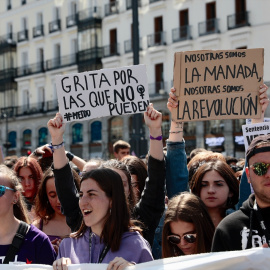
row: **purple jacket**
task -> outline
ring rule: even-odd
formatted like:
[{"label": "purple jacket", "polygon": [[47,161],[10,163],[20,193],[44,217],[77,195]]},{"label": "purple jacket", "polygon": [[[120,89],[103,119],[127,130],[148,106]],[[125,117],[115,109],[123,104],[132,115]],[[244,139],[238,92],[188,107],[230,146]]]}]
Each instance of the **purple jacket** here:
[{"label": "purple jacket", "polygon": [[[99,257],[103,250],[104,246],[103,242],[100,243],[100,239],[98,235],[93,235],[92,239],[91,256],[91,261],[90,258],[89,237],[90,233],[90,229],[87,229],[83,236],[78,238],[67,238],[63,239],[60,245],[57,259],[63,257],[67,257],[71,259],[72,264],[91,263],[98,263]],[[137,232],[125,232],[122,237],[120,247],[118,251],[112,252],[110,249],[101,263],[108,263],[116,257],[121,257],[130,262],[141,263],[151,261],[153,260],[150,247],[148,242]]]}]

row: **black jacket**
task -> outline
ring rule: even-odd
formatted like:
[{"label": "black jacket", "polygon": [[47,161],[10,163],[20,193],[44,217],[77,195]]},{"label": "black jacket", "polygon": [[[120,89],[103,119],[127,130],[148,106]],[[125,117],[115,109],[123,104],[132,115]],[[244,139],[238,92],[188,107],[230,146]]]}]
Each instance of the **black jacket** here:
[{"label": "black jacket", "polygon": [[[222,220],[216,229],[213,240],[211,252],[242,250],[249,248],[263,246],[261,245],[267,241],[259,223],[257,216],[253,207],[254,205],[255,195],[251,194],[247,200],[243,204],[241,208],[237,211],[229,215]],[[270,231],[270,207],[261,209],[262,216],[265,223],[267,229]]]},{"label": "black jacket", "polygon": [[[160,161],[149,156],[148,165],[148,177],[146,180],[145,186],[140,200],[135,207],[132,214],[132,218],[139,220],[143,223],[145,227],[143,233],[144,237],[149,243],[152,246],[154,238],[155,230],[164,211],[165,207],[165,160]],[[74,183],[71,169],[68,163],[62,169],[53,169],[57,194],[62,207],[62,211],[66,218],[67,223],[72,231],[77,231],[81,225],[82,219],[82,214],[79,208],[79,203],[78,192]]]}]

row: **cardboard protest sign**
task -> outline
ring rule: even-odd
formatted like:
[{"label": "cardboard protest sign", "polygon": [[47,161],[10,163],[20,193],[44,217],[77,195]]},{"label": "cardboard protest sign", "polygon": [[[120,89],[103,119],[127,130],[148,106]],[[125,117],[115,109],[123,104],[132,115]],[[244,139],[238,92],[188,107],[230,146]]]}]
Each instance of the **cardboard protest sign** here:
[{"label": "cardboard protest sign", "polygon": [[87,120],[106,116],[130,114],[138,113],[146,111],[149,102],[148,85],[145,65],[136,65],[113,69],[106,69],[73,74],[61,75],[55,76],[59,106],[59,110],[63,117],[65,122],[69,122],[77,120]]},{"label": "cardboard protest sign", "polygon": [[243,124],[242,128],[244,140],[245,147],[245,151],[247,151],[248,147],[253,139],[258,136],[261,135],[263,135],[270,134],[270,122],[262,122],[264,123],[260,123],[244,125]]},{"label": "cardboard protest sign", "polygon": [[258,93],[259,87],[263,82],[264,49],[249,49],[245,50],[207,50],[179,52],[175,53],[174,66],[174,85],[180,106],[173,110],[172,119],[176,121],[192,121],[205,120],[259,118],[261,114],[261,107],[259,103],[259,97]]}]

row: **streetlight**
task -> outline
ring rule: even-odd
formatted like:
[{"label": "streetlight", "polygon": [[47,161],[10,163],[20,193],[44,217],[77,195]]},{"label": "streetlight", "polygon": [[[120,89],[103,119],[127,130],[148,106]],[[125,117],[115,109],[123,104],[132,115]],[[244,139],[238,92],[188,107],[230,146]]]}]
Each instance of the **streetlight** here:
[{"label": "streetlight", "polygon": [[[139,157],[143,154],[147,154],[147,142],[145,138],[145,134],[144,129],[142,123],[142,114],[138,113],[133,115],[132,128],[131,140],[130,141],[131,147],[137,156]],[[132,37],[133,59],[133,64],[138,66],[139,62],[139,31],[138,10],[138,1],[136,0],[132,0],[132,16],[133,20],[132,29]]]}]

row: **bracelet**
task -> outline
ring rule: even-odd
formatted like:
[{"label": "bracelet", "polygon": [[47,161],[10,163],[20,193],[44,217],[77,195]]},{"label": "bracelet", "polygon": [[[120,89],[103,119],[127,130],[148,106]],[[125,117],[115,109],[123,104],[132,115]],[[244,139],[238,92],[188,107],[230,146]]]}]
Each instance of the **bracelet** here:
[{"label": "bracelet", "polygon": [[149,136],[150,140],[154,140],[161,141],[162,139],[162,135],[161,135],[157,137],[152,137],[151,135]]},{"label": "bracelet", "polygon": [[52,151],[53,153],[54,151],[54,150],[58,149],[64,146],[64,142],[61,143],[57,145],[54,145],[51,143],[50,142],[49,147]]},{"label": "bracelet", "polygon": [[70,160],[68,161],[72,161],[74,157],[74,156],[71,152],[67,152],[66,155],[66,157]]},{"label": "bracelet", "polygon": [[177,131],[173,131],[169,130],[169,133],[176,134],[183,132],[183,130]]}]

